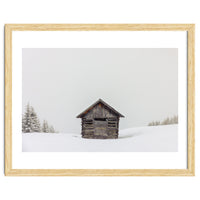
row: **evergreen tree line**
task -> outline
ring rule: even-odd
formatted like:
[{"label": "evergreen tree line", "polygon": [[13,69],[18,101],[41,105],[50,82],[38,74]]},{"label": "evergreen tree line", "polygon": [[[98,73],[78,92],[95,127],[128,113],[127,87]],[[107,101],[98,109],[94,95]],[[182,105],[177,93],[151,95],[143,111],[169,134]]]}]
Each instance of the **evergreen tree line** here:
[{"label": "evergreen tree line", "polygon": [[37,132],[52,133],[57,133],[57,132],[51,124],[50,126],[46,120],[44,120],[42,124],[41,124],[36,112],[35,111],[33,107],[29,105],[29,102],[26,107],[25,111],[22,117],[22,132],[25,133]]},{"label": "evergreen tree line", "polygon": [[163,125],[178,124],[178,116],[176,115],[170,118],[169,117],[165,119],[162,121],[153,121],[148,124],[148,126],[154,126]]}]

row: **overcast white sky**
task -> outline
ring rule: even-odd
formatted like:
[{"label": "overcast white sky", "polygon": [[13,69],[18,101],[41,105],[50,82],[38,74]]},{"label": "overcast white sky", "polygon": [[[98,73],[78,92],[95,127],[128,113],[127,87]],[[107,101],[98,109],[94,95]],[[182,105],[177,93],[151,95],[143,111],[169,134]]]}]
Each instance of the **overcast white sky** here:
[{"label": "overcast white sky", "polygon": [[153,120],[162,120],[167,117],[178,114],[178,49],[149,49],[113,48],[99,49],[98,48],[92,49],[64,49],[48,48],[50,49],[25,48],[23,51],[23,74],[22,79],[23,109],[28,101],[35,109],[41,121],[45,119],[56,128],[59,132],[74,133],[79,133],[81,129],[81,120],[75,117],[80,113],[100,98],[105,101],[126,117],[120,119],[120,129],[124,129],[134,127],[145,126]]}]

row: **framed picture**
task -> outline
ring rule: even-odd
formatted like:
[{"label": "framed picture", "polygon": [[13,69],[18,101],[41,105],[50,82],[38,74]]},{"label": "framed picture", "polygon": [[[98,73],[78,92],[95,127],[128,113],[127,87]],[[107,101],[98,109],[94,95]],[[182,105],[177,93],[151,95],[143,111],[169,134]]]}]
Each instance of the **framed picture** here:
[{"label": "framed picture", "polygon": [[12,176],[195,176],[194,145],[194,122],[195,60],[194,56],[195,26],[191,24],[6,24],[5,29],[5,175]]}]

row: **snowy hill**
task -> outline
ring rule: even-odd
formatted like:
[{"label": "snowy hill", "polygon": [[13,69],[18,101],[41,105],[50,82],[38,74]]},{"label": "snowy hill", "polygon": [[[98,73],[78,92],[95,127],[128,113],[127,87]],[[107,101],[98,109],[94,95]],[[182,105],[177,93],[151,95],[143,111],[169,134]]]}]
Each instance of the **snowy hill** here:
[{"label": "snowy hill", "polygon": [[23,152],[173,152],[178,151],[178,125],[167,125],[163,126],[151,126],[135,128],[126,129],[119,132],[119,139],[107,139],[103,140],[97,139],[85,139],[81,137],[81,134],[76,134],[60,133],[56,134],[48,133],[24,133],[22,137]]}]

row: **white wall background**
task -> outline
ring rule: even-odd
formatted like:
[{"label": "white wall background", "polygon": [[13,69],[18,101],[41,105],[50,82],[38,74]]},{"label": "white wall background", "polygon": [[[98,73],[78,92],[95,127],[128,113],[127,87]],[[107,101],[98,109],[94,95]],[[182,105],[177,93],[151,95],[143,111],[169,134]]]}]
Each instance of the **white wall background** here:
[{"label": "white wall background", "polygon": [[200,23],[199,10],[200,2],[197,0],[170,0],[166,1],[154,0],[140,0],[136,1],[132,0],[125,0],[121,1],[111,0],[110,1],[104,0],[100,1],[84,0],[86,1],[76,0],[71,1],[63,0],[52,1],[46,0],[29,0],[31,1],[20,0],[16,1],[12,0],[1,0],[0,5],[0,45],[0,56],[1,74],[0,72],[1,85],[0,89],[1,109],[3,111],[3,87],[4,80],[3,78],[4,68],[4,24],[7,23],[196,23],[196,177],[86,177],[5,177],[3,172],[4,162],[3,160],[4,152],[3,120],[5,115],[1,111],[0,120],[1,133],[0,140],[0,164],[1,168],[0,173],[0,199],[5,200],[18,199],[23,200],[27,199],[32,200],[49,199],[47,200],[56,199],[98,199],[152,199],[157,200],[162,198],[163,200],[176,199],[189,199],[196,200],[200,198],[199,186],[200,184],[200,157],[199,153],[200,149],[200,139],[199,135],[200,129],[200,103],[200,67],[199,69],[200,60],[198,55],[200,55]]}]

